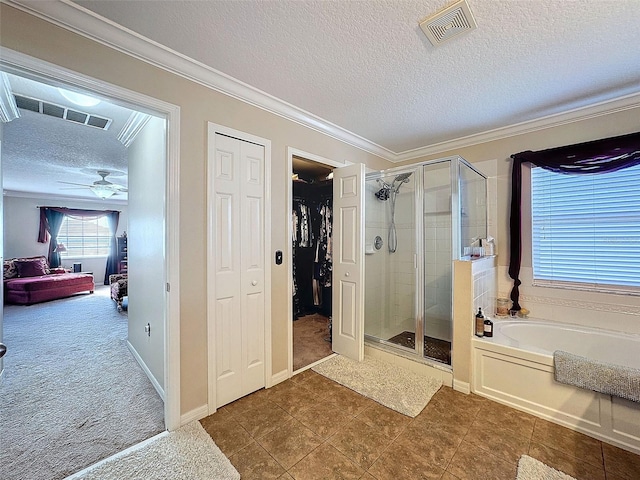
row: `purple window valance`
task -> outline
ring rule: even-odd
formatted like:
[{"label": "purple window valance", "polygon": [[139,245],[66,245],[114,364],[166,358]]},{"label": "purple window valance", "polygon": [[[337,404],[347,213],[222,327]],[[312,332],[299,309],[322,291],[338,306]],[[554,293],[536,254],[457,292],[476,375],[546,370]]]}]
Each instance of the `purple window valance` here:
[{"label": "purple window valance", "polygon": [[107,215],[111,215],[115,213],[120,213],[119,211],[107,210],[98,210],[76,209],[62,207],[40,206],[40,220],[38,238],[38,243],[45,243],[49,241],[50,237],[50,231],[46,213],[51,212],[56,212],[60,214],[79,217],[101,217]]},{"label": "purple window valance", "polygon": [[528,163],[557,173],[568,174],[595,174],[612,172],[640,164],[640,132],[630,134],[534,152],[526,151],[512,155],[512,189],[510,215],[510,255],[509,274],[514,282],[510,297],[513,303],[513,309],[520,310],[519,299],[519,287],[521,283],[519,277],[521,262],[521,227],[522,163]]}]

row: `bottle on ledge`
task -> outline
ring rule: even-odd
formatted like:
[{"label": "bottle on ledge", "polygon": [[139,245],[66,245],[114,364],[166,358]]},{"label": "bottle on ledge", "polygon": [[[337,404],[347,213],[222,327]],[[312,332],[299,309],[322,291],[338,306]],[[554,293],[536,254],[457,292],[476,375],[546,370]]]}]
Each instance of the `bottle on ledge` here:
[{"label": "bottle on ledge", "polygon": [[480,307],[475,317],[475,332],[476,336],[481,337],[485,336],[484,335],[484,320],[485,318],[482,312]]}]

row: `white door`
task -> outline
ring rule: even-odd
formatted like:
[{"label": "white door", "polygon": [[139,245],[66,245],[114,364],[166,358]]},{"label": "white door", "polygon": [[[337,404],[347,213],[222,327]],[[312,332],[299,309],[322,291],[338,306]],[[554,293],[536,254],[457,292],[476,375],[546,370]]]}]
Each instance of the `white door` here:
[{"label": "white door", "polygon": [[337,353],[361,362],[364,357],[364,229],[364,164],[355,164],[334,169],[333,185],[334,195],[333,259],[332,349]]},{"label": "white door", "polygon": [[265,326],[264,269],[264,147],[216,133],[213,162],[214,206],[213,244],[215,305],[214,309],[215,335],[216,408],[265,386],[264,345]]}]

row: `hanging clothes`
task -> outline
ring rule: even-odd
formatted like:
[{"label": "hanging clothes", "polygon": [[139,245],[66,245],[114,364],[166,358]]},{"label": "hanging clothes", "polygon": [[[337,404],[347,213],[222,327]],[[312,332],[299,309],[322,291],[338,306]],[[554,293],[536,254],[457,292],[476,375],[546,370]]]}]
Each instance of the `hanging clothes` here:
[{"label": "hanging clothes", "polygon": [[331,259],[332,195],[327,198],[327,194],[319,196],[311,192],[306,198],[294,197],[292,216],[293,281],[292,283],[293,311],[294,320],[300,316],[320,311],[330,315],[331,307],[331,294],[326,290],[331,288],[331,278],[332,268]]}]

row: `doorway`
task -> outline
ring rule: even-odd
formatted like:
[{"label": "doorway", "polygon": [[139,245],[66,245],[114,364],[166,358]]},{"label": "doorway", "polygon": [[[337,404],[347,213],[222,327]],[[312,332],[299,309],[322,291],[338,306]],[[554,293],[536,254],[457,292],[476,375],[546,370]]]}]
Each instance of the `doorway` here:
[{"label": "doorway", "polygon": [[[346,164],[289,147],[288,151],[289,175],[288,209],[290,216],[288,253],[290,294],[288,301],[289,320],[288,325],[288,375],[308,369],[334,355],[332,344],[335,321],[335,306],[333,274],[334,238],[334,182],[333,178],[334,170]],[[300,224],[302,212],[301,205],[305,205],[315,217],[315,222],[306,222],[312,229],[303,231]]]},{"label": "doorway", "polygon": [[315,363],[332,354],[331,342],[332,338],[332,242],[333,218],[333,167],[295,155],[292,159],[292,199],[292,254],[291,258],[292,270],[292,306],[293,338],[293,370],[297,371]]},{"label": "doorway", "polygon": [[[0,62],[0,70],[42,82],[52,86],[67,86],[73,90],[79,90],[124,105],[132,105],[135,109],[161,116],[163,123],[167,120],[166,139],[157,149],[162,153],[155,158],[162,158],[163,168],[163,177],[158,184],[165,186],[162,190],[164,197],[164,207],[161,213],[162,225],[158,238],[166,255],[166,260],[160,268],[161,274],[155,277],[161,282],[162,298],[162,310],[158,320],[162,325],[162,336],[160,356],[153,360],[153,367],[157,366],[156,372],[164,398],[164,410],[161,414],[165,420],[165,428],[172,430],[180,426],[179,381],[179,349],[178,340],[179,317],[178,236],[178,191],[176,187],[178,173],[179,109],[172,105],[62,68],[6,49]],[[96,271],[96,283],[102,283],[102,275]]]}]

